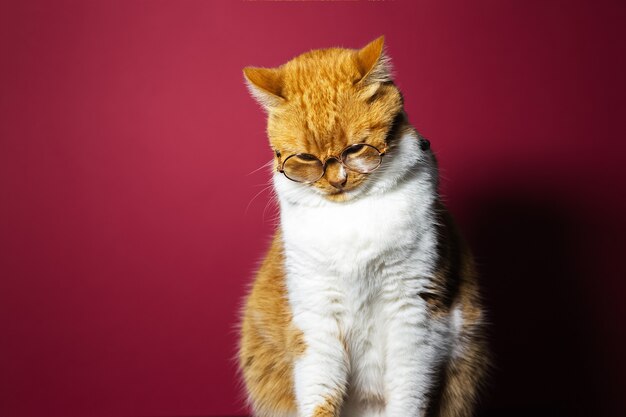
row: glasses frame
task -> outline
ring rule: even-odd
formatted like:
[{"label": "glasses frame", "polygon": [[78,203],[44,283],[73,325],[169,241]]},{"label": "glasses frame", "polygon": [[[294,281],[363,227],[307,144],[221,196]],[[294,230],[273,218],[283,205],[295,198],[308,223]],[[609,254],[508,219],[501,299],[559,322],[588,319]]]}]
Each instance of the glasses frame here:
[{"label": "glasses frame", "polygon": [[[290,155],[281,162],[281,154],[277,149],[275,152],[279,164],[276,171],[281,173],[288,179],[295,182],[306,184],[311,184],[320,180],[325,174],[328,160],[335,159],[347,170],[363,174],[368,174],[379,168],[382,163],[383,156],[386,154],[387,149],[386,145],[382,152],[381,150],[372,145],[364,143],[354,143],[345,147],[338,156],[334,155],[330,155],[323,160],[314,155],[306,153],[298,153]],[[322,166],[321,174],[317,179],[310,181],[300,181],[289,177],[284,170],[285,163],[291,158],[295,156],[313,158],[319,162]],[[372,148],[379,154],[379,162],[375,167],[365,172],[356,170],[347,165],[344,159],[347,151],[358,146],[364,146]]]}]

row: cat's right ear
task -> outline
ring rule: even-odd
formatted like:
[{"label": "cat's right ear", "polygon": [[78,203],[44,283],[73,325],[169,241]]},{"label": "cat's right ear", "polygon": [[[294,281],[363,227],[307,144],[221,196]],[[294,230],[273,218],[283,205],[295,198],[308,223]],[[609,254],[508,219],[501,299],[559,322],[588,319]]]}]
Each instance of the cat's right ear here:
[{"label": "cat's right ear", "polygon": [[364,47],[357,51],[357,61],[359,69],[361,73],[361,79],[357,82],[365,84],[382,83],[391,81],[391,65],[390,60],[384,50],[384,35],[371,42]]},{"label": "cat's right ear", "polygon": [[253,97],[268,111],[286,101],[282,94],[283,86],[283,71],[279,68],[269,68],[247,67],[242,70],[249,90]]}]

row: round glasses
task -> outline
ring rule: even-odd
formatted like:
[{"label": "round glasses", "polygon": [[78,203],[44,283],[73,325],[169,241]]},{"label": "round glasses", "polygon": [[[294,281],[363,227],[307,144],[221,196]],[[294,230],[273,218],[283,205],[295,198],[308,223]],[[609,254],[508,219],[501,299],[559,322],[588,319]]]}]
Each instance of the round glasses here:
[{"label": "round glasses", "polygon": [[293,154],[287,157],[284,161],[280,162],[281,154],[276,150],[276,155],[279,159],[279,163],[278,172],[282,173],[289,179],[296,182],[307,183],[314,183],[324,176],[328,160],[334,159],[341,163],[347,169],[358,173],[365,174],[370,173],[378,168],[381,164],[385,149],[381,152],[374,146],[361,143],[349,145],[341,152],[340,157],[332,156],[327,157],[324,162],[315,156],[310,154],[304,153]]}]

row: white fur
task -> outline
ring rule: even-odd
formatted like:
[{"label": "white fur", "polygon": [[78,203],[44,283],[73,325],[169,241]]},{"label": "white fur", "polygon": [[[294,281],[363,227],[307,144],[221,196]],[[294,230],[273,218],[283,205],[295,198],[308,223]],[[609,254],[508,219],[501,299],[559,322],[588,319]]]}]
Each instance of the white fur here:
[{"label": "white fur", "polygon": [[[405,133],[385,157],[382,166],[369,177],[363,186],[352,192],[347,202],[333,202],[324,198],[316,188],[290,181],[281,174],[275,174],[274,183],[280,203],[289,299],[295,325],[303,331],[307,347],[305,354],[296,362],[294,377],[299,416],[310,417],[317,406],[347,390],[348,398],[342,409],[342,417],[360,416],[412,417],[422,415],[426,404],[426,394],[432,386],[439,366],[452,350],[454,327],[447,319],[435,320],[428,315],[426,303],[418,294],[429,289],[437,260],[434,204],[436,200],[437,167],[430,152],[420,150],[415,133]],[[366,398],[383,398],[385,403],[378,405]]]}]

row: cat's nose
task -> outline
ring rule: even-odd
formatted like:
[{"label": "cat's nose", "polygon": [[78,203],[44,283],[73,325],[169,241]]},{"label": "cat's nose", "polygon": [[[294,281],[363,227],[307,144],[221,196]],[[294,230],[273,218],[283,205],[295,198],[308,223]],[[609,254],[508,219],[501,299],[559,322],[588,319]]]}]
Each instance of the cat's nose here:
[{"label": "cat's nose", "polygon": [[347,181],[347,174],[345,169],[341,163],[337,160],[333,158],[327,161],[326,173],[326,177],[329,183],[336,189],[340,190],[346,185]]},{"label": "cat's nose", "polygon": [[342,180],[334,181],[336,180],[329,179],[329,183],[334,187],[340,190],[344,187],[347,182],[347,177],[343,177],[345,178]]}]

